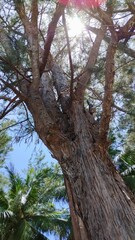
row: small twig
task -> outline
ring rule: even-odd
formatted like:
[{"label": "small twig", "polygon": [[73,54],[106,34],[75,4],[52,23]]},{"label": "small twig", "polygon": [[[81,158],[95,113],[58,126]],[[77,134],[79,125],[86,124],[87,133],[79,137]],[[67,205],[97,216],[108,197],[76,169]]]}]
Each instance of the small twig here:
[{"label": "small twig", "polygon": [[2,95],[1,94],[0,99],[7,101],[9,101],[9,102],[13,100],[9,97]]},{"label": "small twig", "polygon": [[134,61],[135,61],[135,59],[131,59],[131,60],[121,65],[116,68],[115,67],[115,72],[121,68]]},{"label": "small twig", "polygon": [[0,116],[0,119],[2,119],[10,112],[18,106],[18,105],[23,101],[20,100],[16,101],[16,103],[11,107],[9,107],[11,108],[6,111],[7,107],[5,108],[3,112]]},{"label": "small twig", "polygon": [[0,60],[7,64],[15,71],[22,77],[27,81],[30,82],[29,78],[25,77],[26,76],[22,74],[18,68],[9,61],[6,59],[0,56]]},{"label": "small twig", "polygon": [[5,81],[1,78],[0,79],[5,86],[9,88],[22,100],[26,100],[26,96],[15,88],[13,85]]},{"label": "small twig", "polygon": [[6,111],[13,102],[14,104],[15,100],[19,97],[15,96],[14,98],[10,99],[10,101],[4,110],[5,113]]},{"label": "small twig", "polygon": [[26,120],[23,120],[19,122],[15,123],[4,128],[0,129],[0,132],[4,131],[12,127],[16,127],[15,126],[23,123],[27,121],[29,119],[24,119]]}]

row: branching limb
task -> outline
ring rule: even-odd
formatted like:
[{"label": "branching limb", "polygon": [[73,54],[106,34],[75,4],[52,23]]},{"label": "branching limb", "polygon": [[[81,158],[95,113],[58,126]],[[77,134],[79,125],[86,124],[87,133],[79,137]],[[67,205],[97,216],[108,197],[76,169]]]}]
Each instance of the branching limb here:
[{"label": "branching limb", "polygon": [[129,40],[131,36],[135,35],[134,31],[135,29],[135,15],[131,17],[126,23],[123,27],[120,27],[118,33],[117,31],[118,39],[119,40],[123,39],[127,40],[127,39]]},{"label": "branching limb", "polygon": [[54,37],[57,25],[58,22],[60,18],[63,14],[64,10],[66,6],[59,4],[58,4],[56,8],[56,10],[52,19],[52,20],[49,25],[47,35],[46,41],[44,46],[44,50],[42,60],[40,66],[40,77],[44,71],[45,67],[47,63],[48,58],[50,51],[50,50]]},{"label": "branching limb", "polygon": [[26,14],[25,9],[24,3],[22,1],[21,3],[16,0],[14,0],[15,6],[21,20],[24,26],[25,30],[29,45],[29,50],[31,61],[32,72],[33,76],[33,80],[31,86],[31,88],[37,90],[39,87],[40,82],[39,65],[39,51],[38,32],[38,1],[36,0],[32,0],[31,7],[31,22],[29,19]]},{"label": "branching limb", "polygon": [[[135,58],[135,51],[132,49],[126,46],[124,43],[120,42],[118,44],[118,49],[123,52],[127,54],[129,56],[133,58]],[[89,26],[87,26],[87,29],[93,32],[93,33],[97,35],[100,30],[100,29]],[[103,40],[108,43],[110,42],[110,37],[109,37],[105,35]]]},{"label": "branching limb", "polygon": [[105,80],[104,95],[102,107],[102,114],[100,124],[99,134],[99,138],[100,146],[106,148],[107,148],[108,145],[107,138],[109,128],[109,124],[111,119],[111,110],[113,103],[113,92],[114,74],[114,58],[117,47],[117,42],[113,37],[108,47],[106,58],[105,73]]},{"label": "branching limb", "polygon": [[101,27],[101,28],[98,32],[96,38],[92,47],[89,54],[89,58],[86,67],[84,69],[84,74],[82,74],[78,81],[76,90],[75,95],[76,99],[80,101],[81,102],[83,102],[84,94],[86,88],[88,83],[89,83],[93,70],[93,66],[94,67],[99,53],[99,49],[101,45],[101,43],[104,37],[106,31],[106,27]]}]

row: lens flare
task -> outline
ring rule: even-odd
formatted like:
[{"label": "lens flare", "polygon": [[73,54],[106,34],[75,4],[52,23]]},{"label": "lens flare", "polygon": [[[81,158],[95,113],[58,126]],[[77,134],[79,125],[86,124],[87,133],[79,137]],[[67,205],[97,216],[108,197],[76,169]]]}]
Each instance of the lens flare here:
[{"label": "lens flare", "polygon": [[64,5],[66,5],[70,4],[77,7],[94,7],[94,8],[98,7],[103,3],[107,1],[105,0],[59,0],[59,4],[60,3]]}]

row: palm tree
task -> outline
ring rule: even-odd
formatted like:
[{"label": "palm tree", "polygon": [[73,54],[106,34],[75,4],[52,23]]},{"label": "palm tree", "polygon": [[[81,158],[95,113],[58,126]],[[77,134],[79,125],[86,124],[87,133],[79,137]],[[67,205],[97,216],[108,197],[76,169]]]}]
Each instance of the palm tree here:
[{"label": "palm tree", "polygon": [[1,189],[0,192],[0,240],[44,240],[48,239],[44,234],[48,232],[53,233],[59,235],[60,239],[70,239],[71,234],[71,230],[69,213],[67,209],[57,210],[55,206],[54,202],[60,200],[64,197],[65,191],[62,176],[58,167],[47,168],[41,169],[37,168],[36,170],[31,166],[28,171],[25,179],[21,178],[14,170],[13,165],[8,168],[6,167],[9,177],[9,189]]},{"label": "palm tree", "polygon": [[119,166],[119,169],[122,176],[125,182],[130,189],[133,193],[134,195],[135,193],[135,149],[126,148],[124,153],[122,154],[121,155],[118,162]]}]

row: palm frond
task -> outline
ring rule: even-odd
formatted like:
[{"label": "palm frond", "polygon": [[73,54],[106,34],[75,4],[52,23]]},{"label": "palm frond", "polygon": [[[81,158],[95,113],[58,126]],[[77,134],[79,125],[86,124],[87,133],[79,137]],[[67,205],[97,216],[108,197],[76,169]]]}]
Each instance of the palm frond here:
[{"label": "palm frond", "polygon": [[6,211],[0,212],[0,222],[8,219],[13,217],[14,215],[14,213],[13,212],[9,210],[4,210]]},{"label": "palm frond", "polygon": [[19,191],[21,191],[24,185],[23,181],[20,176],[16,173],[15,172],[14,168],[11,164],[9,169],[9,167],[5,167],[8,173],[10,182],[10,194],[11,198],[15,198],[13,197],[17,195],[15,194],[18,194]]},{"label": "palm frond", "polygon": [[1,189],[0,190],[0,211],[4,211],[4,210],[8,209],[8,202],[5,196],[5,192]]}]

